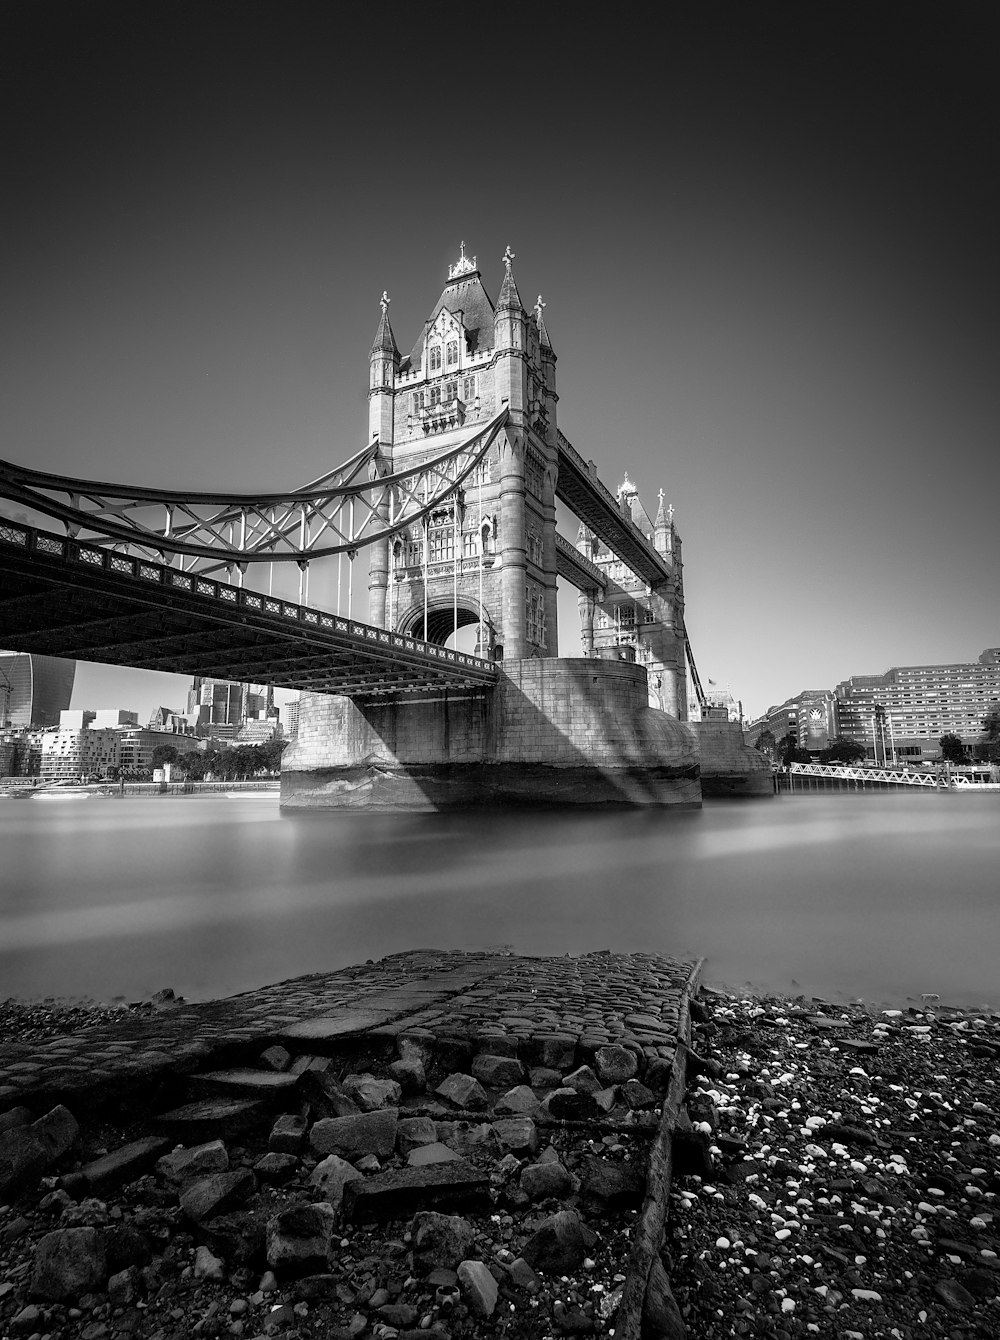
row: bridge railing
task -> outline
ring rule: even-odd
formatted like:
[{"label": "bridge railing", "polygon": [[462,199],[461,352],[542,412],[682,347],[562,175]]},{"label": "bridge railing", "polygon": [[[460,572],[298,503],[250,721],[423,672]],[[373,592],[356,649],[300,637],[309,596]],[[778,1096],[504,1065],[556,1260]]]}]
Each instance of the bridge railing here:
[{"label": "bridge railing", "polygon": [[146,559],[0,519],[0,545],[17,548],[52,562],[74,565],[145,585],[212,600],[231,610],[245,610],[259,617],[270,617],[319,633],[345,634],[353,640],[417,654],[439,664],[446,663],[495,678],[498,674],[497,664],[471,654],[362,623],[354,619],[258,592],[195,573],[186,572]]}]

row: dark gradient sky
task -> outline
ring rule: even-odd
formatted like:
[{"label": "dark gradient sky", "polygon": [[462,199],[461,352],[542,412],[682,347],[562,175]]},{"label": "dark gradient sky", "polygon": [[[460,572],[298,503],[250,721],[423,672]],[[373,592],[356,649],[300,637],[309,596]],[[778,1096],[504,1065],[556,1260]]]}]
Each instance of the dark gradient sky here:
[{"label": "dark gradient sky", "polygon": [[[626,467],[650,505],[664,486],[685,543],[688,624],[700,669],[756,713],[799,690],[897,664],[967,660],[1000,641],[997,526],[998,314],[1000,12],[992,3],[638,6],[602,28],[571,9],[495,8],[482,20],[450,8],[281,3],[3,3],[3,166],[0,456],[54,472],[183,488],[295,487],[349,456],[367,437],[367,355],[385,286],[399,346],[409,349],[464,238],[495,298],[508,242],[525,305],[541,290],[558,363],[560,427],[614,489]],[[178,682],[80,666],[75,704],[148,709]],[[579,646],[572,598],[560,631],[565,652]]]}]

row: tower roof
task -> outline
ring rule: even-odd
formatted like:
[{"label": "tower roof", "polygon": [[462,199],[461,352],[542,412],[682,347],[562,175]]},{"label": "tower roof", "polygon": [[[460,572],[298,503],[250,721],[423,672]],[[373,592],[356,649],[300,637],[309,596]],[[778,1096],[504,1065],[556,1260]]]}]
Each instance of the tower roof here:
[{"label": "tower roof", "polygon": [[516,254],[507,246],[503,259],[505,267],[505,274],[498,300],[497,306],[498,310],[515,310],[523,313],[523,309],[512,271],[512,262]]},{"label": "tower roof", "polygon": [[459,262],[449,266],[447,282],[410,353],[402,362],[401,367],[403,371],[419,366],[422,359],[426,333],[442,310],[446,309],[459,319],[464,327],[468,352],[474,354],[493,347],[493,328],[494,306],[482,283],[481,274],[476,265],[476,257],[466,257],[463,241]]},{"label": "tower roof", "polygon": [[390,301],[387,292],[384,290],[380,301],[381,315],[379,323],[370,353],[372,355],[382,352],[391,354],[398,359],[399,353],[388,316],[388,305]]}]

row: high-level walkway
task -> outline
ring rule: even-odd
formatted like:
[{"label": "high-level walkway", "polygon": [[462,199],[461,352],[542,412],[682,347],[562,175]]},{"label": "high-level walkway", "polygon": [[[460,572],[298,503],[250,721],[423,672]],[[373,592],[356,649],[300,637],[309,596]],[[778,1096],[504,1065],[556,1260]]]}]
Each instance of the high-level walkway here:
[{"label": "high-level walkway", "polygon": [[599,952],[577,957],[531,957],[496,951],[415,950],[332,972],[301,977],[225,999],[178,1005],[149,1015],[124,1010],[119,1019],[42,1043],[10,1042],[0,1043],[0,1111],[16,1105],[40,1106],[57,1100],[81,1106],[159,1079],[201,1068],[216,1054],[244,1051],[286,1039],[322,1052],[366,1033],[384,1039],[418,1028],[436,1037],[510,1036],[517,1050],[527,1052],[554,1037],[571,1051],[614,1041],[645,1054],[647,1061],[674,1058],[686,994],[700,965],[660,954]]}]

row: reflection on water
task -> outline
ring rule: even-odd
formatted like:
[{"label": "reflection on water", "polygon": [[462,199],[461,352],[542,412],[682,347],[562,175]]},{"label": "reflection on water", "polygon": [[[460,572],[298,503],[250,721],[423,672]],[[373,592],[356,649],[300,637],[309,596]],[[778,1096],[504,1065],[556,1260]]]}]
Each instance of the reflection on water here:
[{"label": "reflection on water", "polygon": [[565,814],[510,812],[470,815],[279,815],[276,803],[220,797],[87,800],[46,807],[33,801],[0,801],[0,995],[142,996],[167,985],[195,1000],[419,946],[469,948],[506,943],[526,954],[648,949],[707,959],[708,980],[828,996],[893,1001],[931,991],[955,1003],[1000,1002],[996,962],[1000,796],[807,794],[757,802],[709,803],[700,811]]}]

